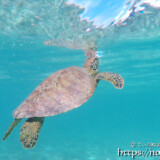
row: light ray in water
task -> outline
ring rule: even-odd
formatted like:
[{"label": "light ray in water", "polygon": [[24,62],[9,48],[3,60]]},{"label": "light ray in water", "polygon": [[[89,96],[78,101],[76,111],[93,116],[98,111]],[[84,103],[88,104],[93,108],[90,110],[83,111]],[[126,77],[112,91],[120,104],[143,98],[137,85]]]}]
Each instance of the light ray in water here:
[{"label": "light ray in water", "polygon": [[[107,27],[103,24],[98,29],[94,24],[94,22],[83,19],[83,21],[80,17],[86,10],[80,6],[73,4],[67,4],[65,0],[59,1],[58,0],[52,1],[12,1],[8,1],[0,0],[0,34],[5,35],[22,38],[28,37],[30,39],[38,38],[42,43],[44,40],[44,44],[49,45],[72,48],[73,49],[84,49],[91,48],[97,45],[101,47],[101,43],[106,45],[112,41],[134,39],[142,39],[147,37],[152,38],[156,37],[160,35],[159,29],[160,23],[159,17],[160,13],[160,10],[157,6],[160,1],[152,1],[146,0],[140,1],[138,0],[130,1],[126,4],[121,12]],[[141,12],[143,9],[143,13]],[[128,37],[127,35],[131,35]]]},{"label": "light ray in water", "polygon": [[[101,160],[119,160],[127,157],[118,157],[116,153],[118,147],[130,150],[130,143],[133,139],[138,142],[148,142],[148,140],[158,143],[159,139],[159,109],[160,103],[159,98],[160,70],[160,1],[152,0],[128,0],[123,6],[124,0],[71,0],[67,3],[63,0],[0,0],[0,90],[1,122],[0,120],[1,132],[1,136],[6,131],[10,121],[12,112],[22,100],[30,94],[43,80],[56,71],[72,66],[76,66],[83,67],[85,58],[84,53],[88,48],[97,48],[97,55],[100,59],[99,72],[111,71],[119,74],[123,76],[125,83],[125,87],[121,91],[115,90],[111,84],[101,81],[98,85],[96,91],[93,96],[84,106],[70,112],[52,118],[48,118],[43,127],[37,147],[33,150],[27,151],[23,150],[18,142],[19,136],[19,132],[18,127],[9,139],[7,143],[1,143],[0,159],[5,160],[27,160],[31,159],[44,160]],[[97,70],[98,59],[93,57],[95,60],[92,66],[85,62],[85,66],[89,66],[88,71]],[[64,80],[64,85],[69,85]],[[92,59],[91,55],[88,60]]]},{"label": "light ray in water", "polygon": [[[46,50],[45,46],[53,46],[64,47],[72,49],[77,49],[86,50],[97,46],[98,50],[97,56],[103,57],[100,61],[101,65],[116,71],[123,71],[118,67],[123,61],[124,65],[129,59],[130,61],[137,60],[146,60],[152,58],[153,61],[159,58],[159,49],[153,50],[152,43],[157,47],[159,42],[160,30],[160,19],[159,21],[160,14],[159,1],[151,1],[145,0],[141,1],[137,0],[133,0],[127,1],[120,13],[116,18],[112,17],[113,21],[107,26],[97,27],[94,22],[84,19],[88,12],[92,11],[85,9],[90,6],[80,5],[80,3],[74,4],[78,1],[72,1],[72,3],[65,3],[68,2],[63,0],[45,1],[23,1],[25,0],[8,1],[0,0],[0,39],[3,40],[0,46],[1,49],[8,48],[12,49],[17,48],[22,49],[26,48],[28,51],[28,45],[37,48],[42,47]],[[130,47],[135,46],[141,49],[144,43],[140,43],[145,40],[149,48],[147,51],[133,49],[130,53]],[[51,58],[51,56],[44,58],[45,62],[52,62],[52,63],[60,61],[60,58],[56,57],[53,53]],[[3,75],[1,79],[10,77],[10,75],[7,77]],[[60,62],[66,61],[69,66],[69,62],[64,59]],[[140,67],[140,63],[138,61],[136,65]],[[56,53],[63,55],[60,51]],[[75,62],[73,57],[71,62]],[[147,66],[146,61],[143,65]],[[54,52],[53,51],[53,47],[49,48]],[[83,62],[83,60],[79,60],[79,62]],[[5,67],[2,71],[6,71]],[[11,72],[7,70],[7,74]],[[129,67],[132,68],[135,64]],[[81,53],[79,52],[73,51],[76,53]],[[55,57],[53,62],[53,56]],[[160,62],[155,62],[156,64]]]}]

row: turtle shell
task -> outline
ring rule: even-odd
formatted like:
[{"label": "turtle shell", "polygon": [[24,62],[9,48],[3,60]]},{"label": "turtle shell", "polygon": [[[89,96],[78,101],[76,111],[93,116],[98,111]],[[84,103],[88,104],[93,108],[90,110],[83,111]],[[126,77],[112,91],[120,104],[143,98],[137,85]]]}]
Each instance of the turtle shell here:
[{"label": "turtle shell", "polygon": [[83,68],[73,66],[56,72],[43,81],[29,96],[13,113],[14,118],[22,118],[39,117],[43,117],[56,115],[73,109],[76,108],[85,102],[90,98],[93,93],[95,89],[95,81],[93,77]]}]

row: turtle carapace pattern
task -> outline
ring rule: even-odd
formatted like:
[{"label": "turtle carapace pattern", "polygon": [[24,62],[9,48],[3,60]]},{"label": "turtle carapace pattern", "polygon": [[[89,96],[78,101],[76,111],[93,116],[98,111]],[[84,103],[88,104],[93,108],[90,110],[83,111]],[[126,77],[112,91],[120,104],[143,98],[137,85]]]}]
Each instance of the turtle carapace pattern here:
[{"label": "turtle carapace pattern", "polygon": [[21,128],[20,135],[20,140],[24,147],[28,149],[35,146],[38,139],[39,133],[44,121],[45,117],[57,115],[62,113],[67,112],[80,106],[90,98],[93,94],[96,87],[100,80],[110,81],[114,86],[114,87],[118,89],[122,89],[124,84],[123,78],[117,73],[107,72],[99,73],[99,59],[97,55],[95,50],[85,50],[86,56],[87,57],[83,68],[77,66],[73,66],[56,72],[51,75],[40,84],[20,105],[13,113],[13,117],[15,118],[13,122],[7,131],[3,139],[4,141],[9,136],[11,132],[14,128],[23,118],[27,118],[27,119]]}]

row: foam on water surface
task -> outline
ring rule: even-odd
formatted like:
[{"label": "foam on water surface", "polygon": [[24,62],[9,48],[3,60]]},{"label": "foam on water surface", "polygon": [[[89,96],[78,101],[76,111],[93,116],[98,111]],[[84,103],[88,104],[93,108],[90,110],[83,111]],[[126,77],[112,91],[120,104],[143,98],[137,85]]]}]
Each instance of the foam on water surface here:
[{"label": "foam on water surface", "polygon": [[[24,150],[19,142],[19,132],[21,123],[14,131],[7,141],[0,144],[0,159],[5,160],[26,160],[30,159],[47,160],[123,160],[131,157],[117,157],[117,148],[130,149],[130,143],[132,140],[138,142],[144,142],[152,141],[158,143],[159,131],[159,94],[160,74],[159,70],[160,64],[160,49],[159,45],[160,27],[160,1],[156,0],[132,0],[121,3],[121,9],[114,12],[113,17],[106,17],[105,19],[101,13],[97,19],[95,14],[87,19],[86,17],[90,15],[91,8],[94,8],[94,14],[97,8],[90,0],[86,5],[85,1],[44,0],[40,1],[36,0],[0,0],[0,85],[1,127],[0,137],[2,137],[10,123],[13,119],[11,113],[33,90],[39,84],[52,73],[64,68],[71,66],[83,66],[85,60],[84,51],[85,49],[97,47],[97,54],[100,59],[100,72],[109,71],[121,74],[124,79],[125,83],[123,90],[115,90],[112,85],[104,81],[100,82],[94,94],[89,101],[75,110],[52,118],[47,118],[42,129],[36,148],[32,150]],[[103,1],[99,1],[96,5],[100,6]],[[151,159],[157,160],[157,157],[151,157]],[[135,157],[138,159],[145,159],[142,157]],[[108,9],[104,8],[105,12]]]}]

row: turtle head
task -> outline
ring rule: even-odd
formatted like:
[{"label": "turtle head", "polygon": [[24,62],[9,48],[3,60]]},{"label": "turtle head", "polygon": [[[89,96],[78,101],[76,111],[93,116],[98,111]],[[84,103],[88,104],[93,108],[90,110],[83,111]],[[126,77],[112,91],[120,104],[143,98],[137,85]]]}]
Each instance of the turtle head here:
[{"label": "turtle head", "polygon": [[94,77],[98,74],[99,70],[99,59],[97,55],[96,56],[96,51],[94,50],[87,50],[86,52],[85,50],[87,58],[86,59],[84,66],[84,68],[88,71],[90,75]]}]

